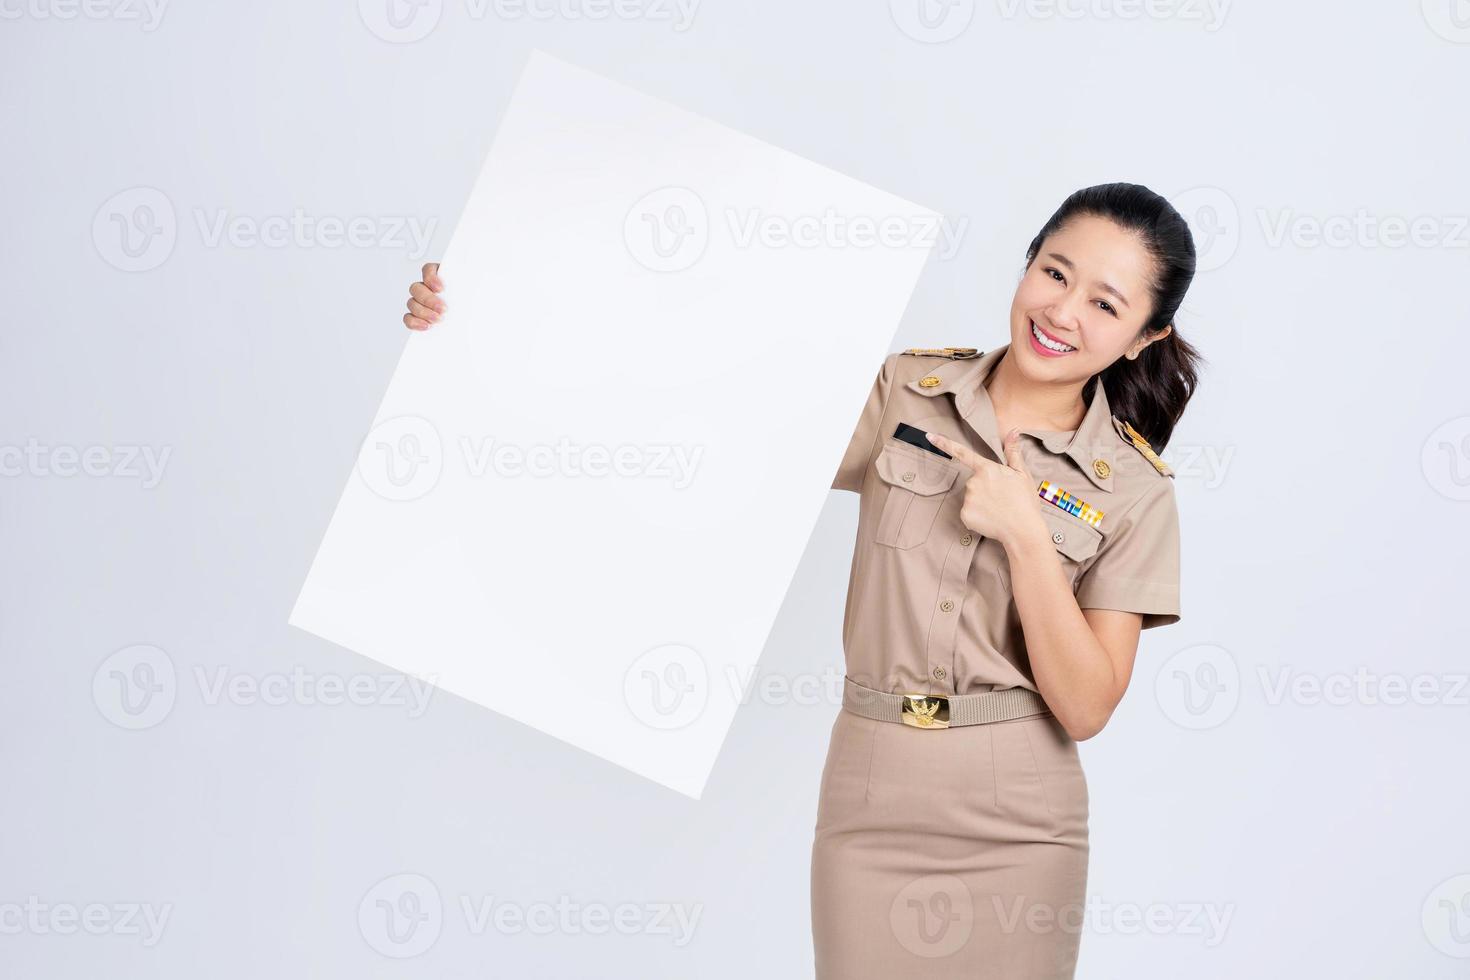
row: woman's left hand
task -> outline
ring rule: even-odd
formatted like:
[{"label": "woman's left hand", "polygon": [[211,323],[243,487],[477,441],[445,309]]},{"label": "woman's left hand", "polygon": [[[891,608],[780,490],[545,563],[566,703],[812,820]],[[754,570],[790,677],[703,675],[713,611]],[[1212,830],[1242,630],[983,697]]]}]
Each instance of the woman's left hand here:
[{"label": "woman's left hand", "polygon": [[984,536],[994,538],[1009,550],[1018,542],[1046,535],[1046,527],[1036,503],[1038,483],[1026,469],[1019,445],[1020,431],[1012,428],[1006,435],[1003,444],[1006,460],[1003,464],[985,458],[964,445],[938,433],[926,433],[930,442],[973,471],[965,484],[965,495],[960,516],[963,525]]}]

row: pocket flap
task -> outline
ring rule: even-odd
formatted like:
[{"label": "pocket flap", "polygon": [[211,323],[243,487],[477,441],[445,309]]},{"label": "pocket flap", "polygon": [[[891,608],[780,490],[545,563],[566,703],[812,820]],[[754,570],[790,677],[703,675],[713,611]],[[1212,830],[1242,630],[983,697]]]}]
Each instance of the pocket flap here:
[{"label": "pocket flap", "polygon": [[1095,555],[1102,541],[1101,532],[1087,524],[1060,511],[1050,504],[1043,504],[1043,516],[1056,549],[1072,561],[1080,562]]},{"label": "pocket flap", "polygon": [[912,450],[889,443],[880,453],[874,465],[878,474],[888,484],[909,490],[919,495],[928,496],[948,491],[955,481],[959,471],[957,466],[935,455],[916,448]]}]

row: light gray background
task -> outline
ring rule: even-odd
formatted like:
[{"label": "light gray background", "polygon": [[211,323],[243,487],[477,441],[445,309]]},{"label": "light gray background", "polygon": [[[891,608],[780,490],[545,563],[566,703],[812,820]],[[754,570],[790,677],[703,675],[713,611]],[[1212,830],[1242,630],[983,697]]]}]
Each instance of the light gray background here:
[{"label": "light gray background", "polygon": [[[12,0],[0,4],[4,335],[0,345],[0,652],[0,972],[31,977],[720,977],[809,975],[808,862],[817,786],[841,670],[840,623],[858,498],[833,493],[759,666],[776,689],[740,713],[703,801],[696,803],[445,693],[406,705],[376,664],[288,627],[286,617],[405,337],[399,318],[407,284],[444,247],[528,48],[537,46],[942,212],[963,232],[958,250],[930,260],[894,346],[999,345],[1025,244],[1068,191],[1096,182],[1133,179],[1175,199],[1199,229],[1203,264],[1178,326],[1211,360],[1167,457],[1177,465],[1184,538],[1184,620],[1144,637],[1131,690],[1104,733],[1081,747],[1092,793],[1093,852],[1079,977],[1463,976],[1470,963],[1470,849],[1464,832],[1467,699],[1461,563],[1470,539],[1470,404],[1460,358],[1469,307],[1462,91],[1470,74],[1470,20],[1448,3],[1358,5],[1115,3],[936,5],[926,29],[909,3],[704,2],[687,17],[649,0],[617,8],[432,2],[389,21],[387,2],[124,5]],[[280,246],[211,234],[221,215],[247,232],[298,210],[313,221],[368,218],[372,241],[353,247],[312,235]],[[128,259],[112,221],[158,199],[166,196],[177,241]],[[404,946],[386,939],[378,900],[434,891],[443,905]],[[157,673],[152,715],[129,715],[110,685],[141,644]],[[773,349],[769,385],[821,367],[822,353]],[[576,353],[530,337],[516,370],[548,370]],[[486,906],[561,920],[550,932],[473,914]],[[321,704],[320,683],[365,686],[367,704]],[[630,933],[591,934],[597,912],[626,904]],[[306,686],[274,705],[251,687],[296,674]],[[434,224],[426,250],[398,241],[397,219]],[[168,453],[155,481],[131,455]],[[169,915],[159,935],[130,906]],[[779,692],[821,682],[817,698]]]}]

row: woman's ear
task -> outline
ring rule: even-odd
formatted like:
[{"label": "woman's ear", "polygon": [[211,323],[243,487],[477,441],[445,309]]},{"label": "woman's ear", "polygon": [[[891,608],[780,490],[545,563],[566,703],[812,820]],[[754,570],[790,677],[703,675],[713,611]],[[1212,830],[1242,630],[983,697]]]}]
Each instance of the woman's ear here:
[{"label": "woman's ear", "polygon": [[1156,334],[1138,342],[1127,351],[1125,355],[1127,359],[1134,360],[1149,345],[1165,338],[1172,333],[1172,324],[1167,324]]}]

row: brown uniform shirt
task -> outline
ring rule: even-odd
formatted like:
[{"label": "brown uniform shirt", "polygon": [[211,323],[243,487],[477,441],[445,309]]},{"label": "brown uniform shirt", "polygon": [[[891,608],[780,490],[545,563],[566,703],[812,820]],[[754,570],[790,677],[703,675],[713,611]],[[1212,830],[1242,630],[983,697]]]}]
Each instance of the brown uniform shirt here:
[{"label": "brown uniform shirt", "polygon": [[[948,436],[1003,464],[1002,438],[984,381],[1010,345],[977,356],[963,348],[958,355],[895,353],[885,358],[832,486],[862,494],[843,629],[847,674],[858,682],[884,691],[965,694],[1018,686],[1036,690],[1010,583],[1005,547],[966,528],[959,519],[969,468],[893,437],[899,422]],[[1171,471],[1145,447],[1140,447],[1112,414],[1100,379],[1084,418],[1075,433],[1023,429],[1020,445],[1026,466],[1037,482],[1048,481],[1103,514],[1097,526],[1036,498],[1080,607],[1141,612],[1145,629],[1179,620],[1179,530]]]}]

